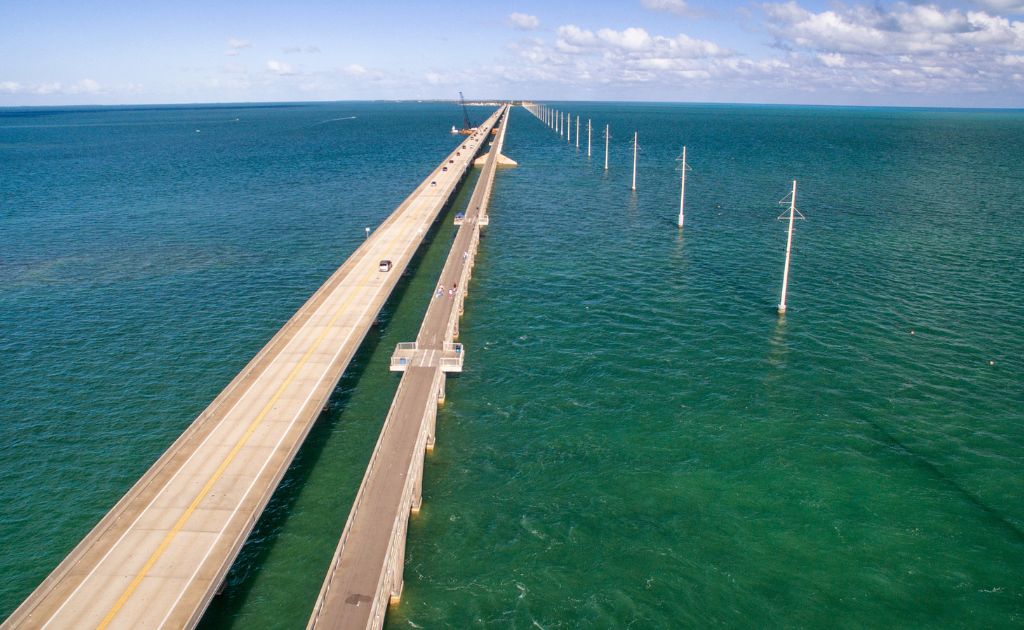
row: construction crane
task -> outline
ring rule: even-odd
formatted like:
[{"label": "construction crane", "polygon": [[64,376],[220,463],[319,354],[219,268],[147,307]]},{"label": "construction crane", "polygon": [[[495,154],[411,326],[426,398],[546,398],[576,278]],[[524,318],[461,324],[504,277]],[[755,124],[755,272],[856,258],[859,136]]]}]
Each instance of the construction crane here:
[{"label": "construction crane", "polygon": [[[458,129],[453,125],[451,129],[451,134],[455,135],[458,134],[466,136],[471,135],[477,131],[477,127],[473,125],[469,117],[468,109],[462,91],[460,91],[460,101],[463,111],[464,119],[462,128]],[[496,135],[498,131],[499,127],[496,125],[491,128],[491,135]]]},{"label": "construction crane", "polygon": [[458,132],[459,134],[467,136],[476,131],[476,127],[471,122],[469,116],[468,111],[462,91],[460,91],[460,102],[463,110],[464,118],[463,127]]}]

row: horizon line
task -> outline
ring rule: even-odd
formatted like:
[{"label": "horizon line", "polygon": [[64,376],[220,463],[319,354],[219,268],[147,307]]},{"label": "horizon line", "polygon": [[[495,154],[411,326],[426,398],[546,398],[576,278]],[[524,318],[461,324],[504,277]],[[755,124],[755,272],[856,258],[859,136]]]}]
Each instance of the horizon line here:
[{"label": "horizon line", "polygon": [[[946,105],[904,105],[762,102],[706,101],[645,100],[641,101],[613,99],[598,100],[542,99],[473,98],[466,105],[475,106],[479,102],[526,102],[540,104],[563,103],[608,103],[641,104],[706,105],[845,108],[931,110],[995,111],[1024,111],[1024,107],[1004,106],[969,107]],[[279,106],[336,103],[448,103],[459,104],[459,99],[419,98],[333,99],[277,101],[197,101],[133,103],[129,102],[112,104],[88,103],[44,105],[0,105],[0,110],[31,109],[113,108],[184,107]]]}]

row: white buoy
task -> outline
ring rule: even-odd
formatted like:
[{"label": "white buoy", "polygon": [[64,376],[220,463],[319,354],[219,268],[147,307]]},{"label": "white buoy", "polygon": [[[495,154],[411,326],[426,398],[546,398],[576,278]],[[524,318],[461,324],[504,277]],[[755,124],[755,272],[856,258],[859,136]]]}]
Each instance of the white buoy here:
[{"label": "white buoy", "polygon": [[570,113],[567,118],[568,118],[567,132],[566,136],[567,144],[571,144],[572,126],[572,118]]},{"label": "white buoy", "polygon": [[365,227],[365,238],[368,239],[370,232],[370,227]]},{"label": "white buoy", "polygon": [[588,119],[588,128],[587,126],[588,134],[588,146],[587,144],[588,152],[588,158],[591,157],[591,148],[592,132],[592,128],[591,119]]},{"label": "white buoy", "polygon": [[[794,223],[795,218],[804,218],[802,214],[797,210],[795,205],[797,185],[797,181],[793,179],[793,185],[790,197],[789,220],[786,253],[784,271],[780,302],[778,306],[778,311],[779,315],[784,315],[786,311],[786,297],[788,285],[788,279],[791,255],[791,247]],[[778,218],[781,219],[785,213]],[[784,199],[779,203],[784,203]]]},{"label": "white buoy", "polygon": [[559,117],[560,123],[560,137],[564,137],[564,121],[565,117],[564,113],[560,113]]},{"label": "white buoy", "polygon": [[682,230],[684,223],[685,190],[685,177],[687,169],[689,168],[686,162],[686,148],[684,145],[682,155],[682,166],[680,207],[678,222],[678,228]]},{"label": "white buoy", "polygon": [[604,170],[607,171],[609,166],[609,151],[610,125],[606,124],[606,129],[605,136],[606,140],[605,155],[605,159]]},{"label": "white buoy", "polygon": [[635,132],[634,137],[633,173],[632,178],[632,185],[631,190],[636,191],[636,176],[637,164],[638,142],[638,132]]},{"label": "white buoy", "polygon": [[576,148],[579,149],[580,141],[579,142],[580,128],[580,117],[581,116],[577,115],[576,124]]}]

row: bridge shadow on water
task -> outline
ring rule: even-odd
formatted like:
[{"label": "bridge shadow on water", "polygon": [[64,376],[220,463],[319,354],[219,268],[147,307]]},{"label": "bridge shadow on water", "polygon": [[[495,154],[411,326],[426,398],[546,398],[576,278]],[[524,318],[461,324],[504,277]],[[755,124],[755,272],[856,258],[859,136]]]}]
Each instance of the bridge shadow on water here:
[{"label": "bridge shadow on water", "polygon": [[[305,626],[400,380],[388,371],[391,350],[397,342],[414,339],[454,236],[453,215],[466,207],[480,170],[473,168],[463,177],[460,187],[432,225],[338,383],[235,560],[220,589],[200,621],[199,628],[249,627],[257,619],[262,627]],[[288,556],[305,559],[299,572],[280,572],[271,566]],[[334,469],[325,475],[323,468]],[[313,479],[320,475],[331,479]],[[296,520],[308,521],[297,526]]]},{"label": "bridge shadow on water", "polygon": [[1024,543],[1024,530],[1005,515],[959,483],[956,479],[944,472],[941,468],[926,457],[903,442],[879,422],[867,416],[860,418],[880,436],[880,440],[893,451],[904,456],[909,460],[909,464],[921,470],[941,484],[946,486],[985,516],[988,521],[998,529],[1002,529],[1009,537],[1019,543]]},{"label": "bridge shadow on water", "polygon": [[[858,421],[863,422],[874,434],[879,445],[904,459],[907,466],[918,469],[937,484],[945,487],[979,512],[979,515],[1018,544],[1024,544],[1024,530],[1009,517],[991,505],[959,482],[923,453],[919,451],[899,438],[896,432],[886,427],[885,423],[866,414],[856,415]],[[775,315],[777,319],[776,336],[772,344],[781,343],[779,334],[785,323],[784,316],[778,316],[777,306],[766,306],[757,310]]]}]

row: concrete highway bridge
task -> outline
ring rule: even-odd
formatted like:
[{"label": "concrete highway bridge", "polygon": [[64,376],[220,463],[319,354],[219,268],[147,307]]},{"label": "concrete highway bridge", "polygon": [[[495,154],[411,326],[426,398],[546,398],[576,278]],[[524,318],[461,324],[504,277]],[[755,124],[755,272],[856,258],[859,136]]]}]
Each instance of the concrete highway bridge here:
[{"label": "concrete highway bridge", "polygon": [[437,406],[443,399],[446,372],[461,371],[465,352],[455,340],[463,304],[496,167],[509,161],[500,154],[511,106],[503,105],[458,145],[293,316],[112,509],[3,624],[2,628],[184,628],[197,624],[336,385],[427,232],[451,199],[491,137],[491,129],[499,127],[440,279],[443,291],[432,299],[416,342],[398,346],[391,367],[404,373],[308,625],[313,628],[381,627],[388,602],[401,596],[406,523],[420,503],[424,450],[433,445]]}]

